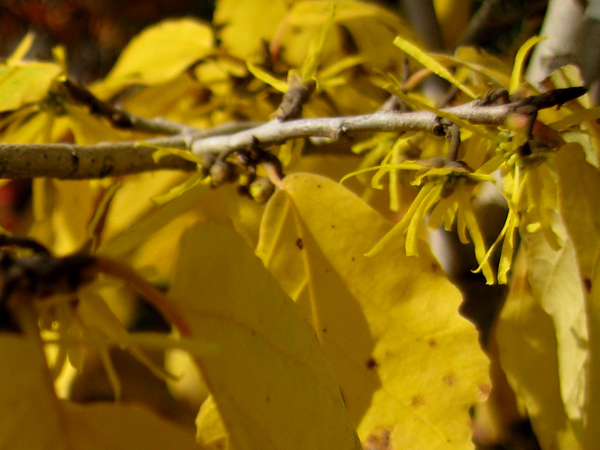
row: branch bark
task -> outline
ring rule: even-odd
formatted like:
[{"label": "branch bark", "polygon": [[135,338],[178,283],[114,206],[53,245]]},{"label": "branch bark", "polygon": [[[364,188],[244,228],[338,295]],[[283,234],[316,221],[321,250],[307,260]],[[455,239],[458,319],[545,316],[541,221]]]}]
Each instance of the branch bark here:
[{"label": "branch bark", "polygon": [[[176,156],[166,156],[155,162],[152,157],[157,146],[172,147],[190,150],[195,154],[213,160],[212,156],[237,149],[248,148],[258,142],[261,146],[277,145],[292,139],[315,137],[324,137],[338,142],[351,135],[361,133],[419,131],[434,132],[439,126],[439,118],[435,113],[427,111],[407,112],[380,111],[371,114],[345,117],[298,119],[284,122],[276,120],[264,124],[250,123],[234,123],[222,125],[209,130],[197,130],[192,133],[135,142],[103,143],[86,146],[70,144],[0,144],[0,178],[27,178],[44,177],[66,179],[89,179],[124,175],[157,170],[196,170],[196,165]],[[480,100],[441,110],[472,124],[497,126],[503,124],[509,114],[534,109],[542,109],[562,104],[583,94],[585,88],[569,88],[523,99],[502,105],[487,105]]]}]

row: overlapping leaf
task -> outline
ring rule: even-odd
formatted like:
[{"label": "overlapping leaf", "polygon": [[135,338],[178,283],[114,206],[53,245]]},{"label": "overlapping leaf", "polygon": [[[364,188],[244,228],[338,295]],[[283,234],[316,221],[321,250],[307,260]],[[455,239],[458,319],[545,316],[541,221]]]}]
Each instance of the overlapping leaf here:
[{"label": "overlapping leaf", "polygon": [[0,447],[15,450],[47,450],[78,449],[101,450],[128,450],[143,449],[147,450],[171,448],[186,450],[198,449],[193,434],[159,418],[147,410],[116,404],[99,404],[87,406],[79,406],[57,399],[52,384],[40,340],[30,336],[2,333],[0,337],[0,378],[2,382],[0,389]]},{"label": "overlapping leaf", "polygon": [[107,77],[96,89],[103,95],[109,94],[128,84],[156,85],[170,81],[183,72],[194,63],[213,53],[214,38],[209,25],[193,20],[186,18],[167,20],[147,29],[138,36],[125,48],[115,66]]},{"label": "overlapping leaf", "polygon": [[[175,265],[171,296],[185,316],[195,339],[207,339],[220,345],[221,353],[214,358],[204,358],[198,362],[204,379],[214,399],[228,431],[232,448],[249,450],[256,449],[359,449],[358,440],[349,420],[340,392],[317,340],[297,308],[230,225],[198,224],[189,230],[181,240],[179,256]],[[208,426],[202,421],[199,426]]]},{"label": "overlapping leaf", "polygon": [[521,252],[515,264],[510,290],[497,325],[496,332],[502,367],[513,389],[524,404],[531,421],[538,440],[543,449],[577,449],[577,440],[573,428],[566,415],[560,387],[557,335],[552,317],[540,306],[539,299],[535,298],[528,279],[526,256]]},{"label": "overlapping leaf", "polygon": [[15,110],[20,108],[25,105],[39,101],[46,96],[51,85],[55,78],[59,75],[61,71],[60,67],[52,63],[33,62],[12,66],[0,65],[0,112]]},{"label": "overlapping leaf", "polygon": [[470,444],[467,409],[487,390],[487,361],[479,348],[474,327],[456,313],[461,297],[444,277],[438,265],[424,247],[419,258],[408,258],[403,251],[404,242],[400,239],[373,258],[363,256],[391,226],[381,216],[344,188],[325,178],[307,174],[294,174],[284,178],[284,188],[270,200],[264,218],[257,253],[311,322],[335,371],[346,403],[365,445],[387,440],[392,448],[468,448]]},{"label": "overlapping leaf", "polygon": [[[585,309],[589,330],[589,357],[589,366],[587,370],[588,394],[583,407],[584,420],[587,425],[583,440],[583,448],[592,449],[600,440],[600,430],[594,424],[594,418],[600,414],[600,338],[600,251],[600,211],[598,210],[596,193],[600,190],[600,174],[596,168],[587,162],[582,148],[577,144],[570,144],[562,149],[555,159],[559,180],[558,186],[560,211],[570,238],[573,244],[580,278],[570,281],[578,284],[584,293],[586,301]],[[569,298],[569,302],[564,307],[569,308],[573,301]]]},{"label": "overlapping leaf", "polygon": [[[562,147],[553,160],[558,176],[560,214],[552,214],[552,230],[559,237],[560,247],[554,250],[541,232],[529,231],[523,226],[520,231],[522,240],[519,258],[520,262],[515,269],[509,297],[498,325],[498,338],[502,363],[512,386],[524,402],[542,447],[548,449],[593,448],[597,432],[590,419],[597,414],[600,403],[594,396],[597,373],[595,363],[598,346],[596,310],[594,296],[589,294],[595,284],[600,216],[596,213],[594,190],[600,188],[600,176],[595,168],[587,163],[579,144],[571,143]],[[539,375],[541,370],[545,374],[542,381]]]}]

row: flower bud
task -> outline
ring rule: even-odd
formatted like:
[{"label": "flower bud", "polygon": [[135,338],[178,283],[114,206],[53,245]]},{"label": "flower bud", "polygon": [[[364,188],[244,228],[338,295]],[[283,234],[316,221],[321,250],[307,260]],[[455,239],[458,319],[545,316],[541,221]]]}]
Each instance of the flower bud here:
[{"label": "flower bud", "polygon": [[250,185],[250,194],[252,198],[256,201],[261,204],[266,202],[270,198],[274,192],[275,188],[273,184],[267,177],[263,177],[254,181]]}]

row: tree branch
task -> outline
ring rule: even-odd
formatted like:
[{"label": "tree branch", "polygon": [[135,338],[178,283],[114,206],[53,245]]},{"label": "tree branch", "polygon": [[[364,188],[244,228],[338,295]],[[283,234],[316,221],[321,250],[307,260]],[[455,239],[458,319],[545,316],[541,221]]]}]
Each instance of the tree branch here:
[{"label": "tree branch", "polygon": [[[192,145],[191,150],[198,155],[205,153],[217,153],[221,151],[247,147],[257,140],[262,145],[278,145],[291,139],[313,137],[323,137],[338,141],[354,133],[377,132],[425,131],[432,131],[439,126],[438,116],[434,112],[425,111],[401,113],[386,111],[380,111],[372,114],[344,117],[302,119],[286,122],[272,121],[258,127],[227,136],[217,136],[195,140]],[[484,106],[480,99],[466,104],[440,109],[472,124],[481,125],[502,125],[510,113],[517,113],[527,108],[542,109],[559,105],[585,94],[585,88],[568,88],[522,99],[503,105]]]},{"label": "tree branch", "polygon": [[[258,144],[262,146],[277,145],[292,139],[315,137],[325,137],[337,142],[357,133],[418,131],[434,132],[439,126],[439,118],[435,113],[427,111],[401,113],[397,112],[383,111],[365,115],[345,117],[299,119],[283,122],[276,120],[262,124],[250,122],[225,124],[209,130],[198,130],[193,133],[135,142],[103,143],[86,146],[70,144],[0,144],[0,178],[25,178],[44,177],[66,179],[89,179],[124,175],[157,170],[195,170],[196,165],[179,157],[167,155],[156,162],[151,158],[157,146],[172,147],[191,150],[194,154],[207,157],[207,161],[214,160],[214,155],[246,148]],[[568,88],[518,100],[502,105],[487,105],[480,100],[441,110],[472,124],[497,126],[503,124],[509,114],[552,107],[576,98],[585,92],[585,88]]]},{"label": "tree branch", "polygon": [[72,100],[89,108],[90,113],[103,117],[109,121],[114,128],[133,130],[158,135],[173,135],[182,134],[190,132],[192,128],[186,125],[171,122],[161,118],[156,118],[148,119],[137,116],[99,99],[92,94],[88,89],[69,79],[66,79],[63,84],[70,95]]}]

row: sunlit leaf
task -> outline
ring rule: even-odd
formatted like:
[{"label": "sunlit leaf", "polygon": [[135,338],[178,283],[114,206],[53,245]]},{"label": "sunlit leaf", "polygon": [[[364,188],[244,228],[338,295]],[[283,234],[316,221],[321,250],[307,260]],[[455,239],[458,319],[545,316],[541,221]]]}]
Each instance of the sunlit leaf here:
[{"label": "sunlit leaf", "polygon": [[15,110],[27,104],[41,101],[47,94],[52,83],[61,72],[61,68],[53,63],[33,62],[28,62],[13,66],[7,65],[0,65],[0,112]]},{"label": "sunlit leaf", "polygon": [[457,40],[467,28],[471,13],[471,6],[466,2],[459,2],[451,0],[434,0],[436,16],[439,22],[444,43],[444,48],[450,48],[454,47]]},{"label": "sunlit leaf", "polygon": [[247,449],[327,449],[336,448],[359,449],[358,441],[348,418],[342,398],[317,340],[297,308],[230,225],[198,224],[187,232],[181,240],[179,256],[175,265],[171,296],[190,324],[195,339],[207,339],[219,345],[226,357],[202,358],[198,363],[208,387],[215,400],[229,434],[232,447]]},{"label": "sunlit leaf", "polygon": [[376,256],[370,258],[363,256],[392,226],[361,200],[331,180],[311,174],[292,174],[284,178],[284,189],[271,198],[265,213],[257,254],[301,309],[314,328],[335,371],[347,406],[364,445],[380,438],[389,440],[389,448],[469,448],[471,444],[467,416],[469,406],[486,396],[481,392],[487,389],[487,361],[478,346],[476,333],[471,325],[457,314],[461,295],[445,278],[425,246],[420,244],[419,257],[406,257],[402,238],[393,241]]},{"label": "sunlit leaf", "polygon": [[285,15],[287,5],[283,2],[268,0],[220,0],[216,5],[214,16],[214,24],[221,29],[218,34],[223,43],[223,47],[231,54],[244,60],[254,55],[261,50],[262,40],[270,42]]},{"label": "sunlit leaf", "polygon": [[123,51],[113,69],[98,89],[109,91],[118,90],[126,84],[137,84],[154,85],[167,82],[179,75],[193,64],[213,53],[214,38],[210,25],[186,18],[166,20],[145,30],[131,41]]},{"label": "sunlit leaf", "polygon": [[353,0],[336,0],[332,2],[317,0],[294,1],[286,20],[289,25],[283,37],[284,45],[296,47],[296,54],[300,54],[300,49],[306,52],[307,45],[302,46],[293,42],[296,38],[295,27],[319,27],[313,33],[320,31],[328,19],[331,8],[331,2],[335,4],[334,26],[327,37],[327,42],[324,49],[323,60],[328,62],[343,56],[346,51],[344,47],[350,43],[348,39],[344,34],[339,32],[339,26],[349,33],[351,37],[351,46],[355,46],[358,53],[363,58],[371,65],[378,68],[387,68],[402,63],[392,43],[394,37],[400,35],[415,38],[414,33],[394,14],[376,4]]}]

